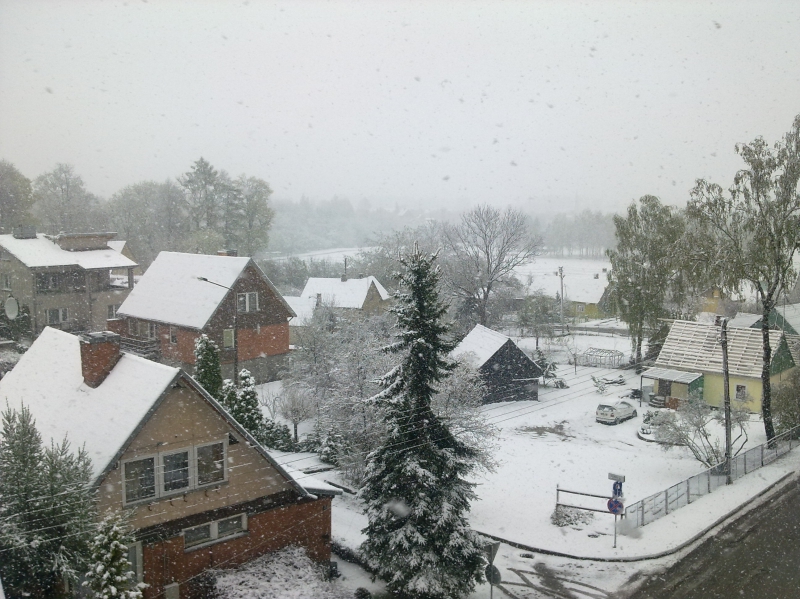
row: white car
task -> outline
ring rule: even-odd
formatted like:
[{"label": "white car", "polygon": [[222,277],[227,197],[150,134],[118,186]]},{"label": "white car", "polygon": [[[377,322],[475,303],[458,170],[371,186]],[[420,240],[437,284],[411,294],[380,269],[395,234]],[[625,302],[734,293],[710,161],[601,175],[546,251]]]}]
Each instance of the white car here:
[{"label": "white car", "polygon": [[638,415],[636,409],[629,403],[625,401],[621,401],[611,405],[601,404],[597,407],[596,414],[596,421],[600,423],[613,424],[617,424],[625,420],[634,418]]}]

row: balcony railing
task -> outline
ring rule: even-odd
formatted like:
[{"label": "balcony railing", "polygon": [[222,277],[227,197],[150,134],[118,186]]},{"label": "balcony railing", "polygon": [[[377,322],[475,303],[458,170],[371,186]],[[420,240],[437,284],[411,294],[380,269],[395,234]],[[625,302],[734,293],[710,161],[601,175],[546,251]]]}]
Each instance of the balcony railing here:
[{"label": "balcony railing", "polygon": [[156,360],[160,359],[160,343],[158,339],[140,339],[128,337],[121,337],[120,344],[121,350],[138,355],[147,359]]}]

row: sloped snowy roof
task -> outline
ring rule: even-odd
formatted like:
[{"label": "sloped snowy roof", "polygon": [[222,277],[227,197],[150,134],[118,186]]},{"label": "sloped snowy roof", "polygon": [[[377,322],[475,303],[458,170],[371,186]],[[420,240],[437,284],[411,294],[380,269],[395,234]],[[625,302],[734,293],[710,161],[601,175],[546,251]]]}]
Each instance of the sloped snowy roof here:
[{"label": "sloped snowy roof", "polygon": [[110,247],[104,249],[69,251],[65,250],[42,234],[37,234],[36,239],[18,239],[9,234],[0,235],[0,245],[27,266],[33,268],[64,266],[77,266],[87,270],[95,269],[132,267],[138,265]]},{"label": "sloped snowy roof", "polygon": [[689,384],[703,376],[701,373],[674,370],[662,368],[650,368],[640,374],[642,377],[652,379],[660,379],[680,383]]},{"label": "sloped snowy roof", "polygon": [[368,276],[363,278],[351,279],[342,282],[340,278],[309,278],[302,292],[300,297],[316,299],[320,293],[322,301],[328,305],[343,308],[362,308],[371,284],[374,284],[382,300],[388,300],[390,295],[374,276]]},{"label": "sloped snowy roof", "polygon": [[284,296],[284,299],[297,316],[290,323],[290,325],[297,326],[302,326],[307,324],[312,319],[315,307],[316,307],[316,299],[296,296]]},{"label": "sloped snowy roof", "polygon": [[509,340],[509,337],[478,324],[473,329],[454,349],[451,353],[451,358],[463,358],[469,361],[472,366],[479,369],[484,364]]},{"label": "sloped snowy roof", "polygon": [[761,319],[761,314],[757,314],[742,312],[736,314],[735,318],[730,319],[728,323],[728,327],[743,328],[750,328]]},{"label": "sloped snowy roof", "polygon": [[[673,324],[655,363],[655,367],[683,369],[704,372],[722,373],[722,353],[719,341],[720,327],[688,321],[676,321]],[[728,344],[729,368],[731,375],[749,377],[761,377],[763,347],[760,329],[740,328],[728,328]],[[770,344],[774,356],[780,344],[782,331],[770,331]]]},{"label": "sloped snowy roof", "polygon": [[18,409],[22,403],[30,409],[44,443],[61,442],[66,436],[74,450],[84,445],[91,459],[94,475],[98,476],[133,432],[157,400],[167,389],[179,373],[179,369],[150,361],[140,357],[124,353],[102,384],[93,390],[83,382],[80,353],[79,337],[47,326],[13,369],[0,380],[0,402]]},{"label": "sloped snowy roof", "polygon": [[111,240],[107,242],[107,243],[110,248],[117,252],[122,253],[126,243],[126,240]]},{"label": "sloped snowy roof", "polygon": [[[232,287],[245,268],[252,260],[248,257],[236,257],[168,252],[161,252],[150,266],[118,310],[119,315],[188,327],[200,330],[204,327],[228,293],[228,289],[197,279],[202,277],[226,287]],[[291,309],[268,279],[264,278],[292,316]]]}]

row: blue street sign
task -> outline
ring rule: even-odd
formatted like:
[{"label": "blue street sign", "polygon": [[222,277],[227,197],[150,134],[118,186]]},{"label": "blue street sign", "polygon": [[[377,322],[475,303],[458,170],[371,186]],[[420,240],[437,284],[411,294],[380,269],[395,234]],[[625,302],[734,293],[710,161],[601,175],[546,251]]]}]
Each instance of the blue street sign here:
[{"label": "blue street sign", "polygon": [[607,505],[609,512],[616,515],[622,513],[624,506],[620,500],[616,498],[612,498],[608,500]]},{"label": "blue street sign", "polygon": [[622,482],[617,481],[613,485],[613,494],[612,492],[613,497],[620,497],[622,494]]}]

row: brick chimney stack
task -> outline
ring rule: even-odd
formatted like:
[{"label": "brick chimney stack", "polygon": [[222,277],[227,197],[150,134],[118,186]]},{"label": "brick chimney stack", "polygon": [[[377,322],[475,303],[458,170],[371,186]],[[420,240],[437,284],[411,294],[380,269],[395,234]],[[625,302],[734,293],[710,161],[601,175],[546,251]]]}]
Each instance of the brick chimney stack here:
[{"label": "brick chimney stack", "polygon": [[109,331],[84,334],[80,336],[80,347],[82,374],[85,382],[90,388],[96,388],[103,382],[120,358],[120,335]]}]

